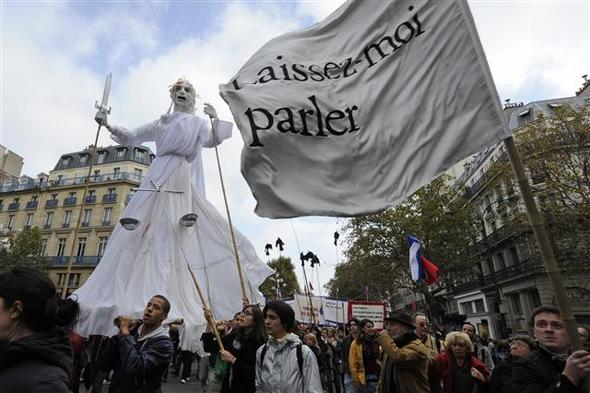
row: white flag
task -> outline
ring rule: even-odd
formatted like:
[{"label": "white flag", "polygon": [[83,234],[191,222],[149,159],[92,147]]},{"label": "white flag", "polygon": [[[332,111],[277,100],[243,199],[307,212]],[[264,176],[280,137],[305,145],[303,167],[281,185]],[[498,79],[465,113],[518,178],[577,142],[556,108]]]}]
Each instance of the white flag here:
[{"label": "white flag", "polygon": [[245,142],[242,154],[242,171],[257,201],[256,212],[259,216],[275,218],[315,215],[351,216],[379,211],[394,205],[464,157],[509,135],[502,110],[468,6],[465,1],[349,1],[325,20],[305,30],[286,34],[273,39],[252,56],[229,83],[220,86],[221,95],[228,103]]}]

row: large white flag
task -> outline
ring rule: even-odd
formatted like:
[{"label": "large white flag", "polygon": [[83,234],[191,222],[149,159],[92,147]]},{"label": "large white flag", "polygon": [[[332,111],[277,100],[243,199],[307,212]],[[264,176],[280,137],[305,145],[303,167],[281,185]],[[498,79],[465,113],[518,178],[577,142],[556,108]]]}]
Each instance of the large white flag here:
[{"label": "large white flag", "polygon": [[379,211],[394,205],[461,159],[489,144],[500,141],[508,135],[502,110],[468,6],[464,1],[359,1],[348,1],[325,20],[305,30],[286,34],[271,40],[252,56],[229,83],[220,86],[221,95],[229,105],[245,142],[242,154],[242,171],[257,201],[256,212],[259,216],[275,218],[314,215],[350,216]]}]

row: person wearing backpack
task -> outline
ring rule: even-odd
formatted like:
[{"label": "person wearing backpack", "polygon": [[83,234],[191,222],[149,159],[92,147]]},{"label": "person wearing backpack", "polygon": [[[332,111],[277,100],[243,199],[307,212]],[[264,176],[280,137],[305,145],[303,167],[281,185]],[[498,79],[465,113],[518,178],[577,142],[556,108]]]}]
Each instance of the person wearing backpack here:
[{"label": "person wearing backpack", "polygon": [[295,317],[293,309],[283,301],[275,300],[266,304],[263,311],[266,330],[269,336],[268,341],[258,349],[256,356],[256,393],[323,393],[318,366],[315,356],[310,348],[302,343],[298,336],[292,333],[295,323]]}]

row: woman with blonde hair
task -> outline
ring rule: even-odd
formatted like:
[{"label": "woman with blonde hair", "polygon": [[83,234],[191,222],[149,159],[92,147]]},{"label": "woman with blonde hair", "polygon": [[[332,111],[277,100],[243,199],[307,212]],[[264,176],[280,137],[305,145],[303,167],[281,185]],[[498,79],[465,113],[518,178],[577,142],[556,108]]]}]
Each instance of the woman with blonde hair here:
[{"label": "woman with blonde hair", "polygon": [[435,359],[429,366],[429,379],[432,393],[469,393],[486,391],[487,386],[490,382],[490,371],[482,362],[477,359],[473,352],[474,348],[469,336],[465,333],[461,332],[451,332],[446,337],[446,349],[440,354]]}]

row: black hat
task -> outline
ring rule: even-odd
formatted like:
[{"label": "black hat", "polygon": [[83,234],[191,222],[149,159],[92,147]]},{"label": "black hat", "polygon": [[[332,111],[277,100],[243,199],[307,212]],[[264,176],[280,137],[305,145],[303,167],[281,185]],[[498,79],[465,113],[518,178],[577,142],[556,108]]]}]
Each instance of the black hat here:
[{"label": "black hat", "polygon": [[384,318],[386,322],[387,321],[394,321],[405,325],[411,328],[414,328],[412,317],[408,314],[401,312],[391,312],[388,316]]}]

